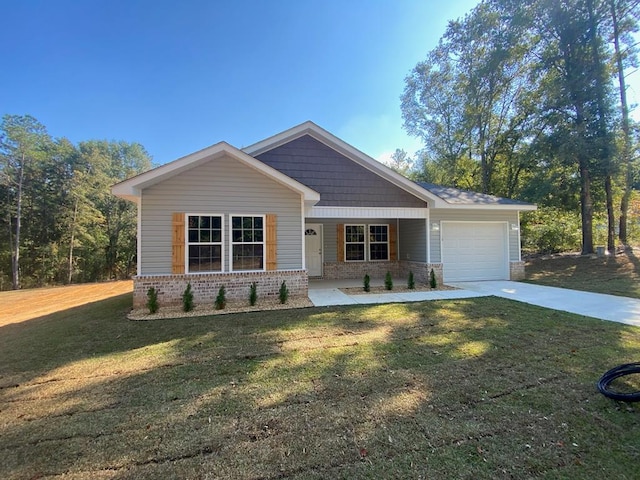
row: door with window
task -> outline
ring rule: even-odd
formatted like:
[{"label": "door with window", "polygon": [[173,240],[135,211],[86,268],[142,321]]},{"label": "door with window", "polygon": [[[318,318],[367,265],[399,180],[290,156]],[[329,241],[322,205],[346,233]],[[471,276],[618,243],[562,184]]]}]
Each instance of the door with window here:
[{"label": "door with window", "polygon": [[305,228],[305,261],[309,277],[321,277],[323,273],[322,266],[323,266],[322,255],[322,224],[307,224]]}]

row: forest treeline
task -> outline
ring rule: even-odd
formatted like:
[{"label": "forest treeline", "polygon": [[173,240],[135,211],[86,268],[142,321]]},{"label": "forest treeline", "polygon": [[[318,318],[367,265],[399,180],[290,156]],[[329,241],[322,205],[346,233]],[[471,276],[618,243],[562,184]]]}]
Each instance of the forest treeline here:
[{"label": "forest treeline", "polygon": [[28,115],[4,115],[0,128],[0,289],[5,289],[127,278],[136,273],[136,205],[113,196],[110,191],[112,184],[152,168],[151,158],[141,144],[120,141],[88,140],[74,144],[65,138],[52,138],[38,120]]},{"label": "forest treeline", "polygon": [[640,185],[638,158],[639,127],[630,116],[625,75],[637,69],[639,0],[485,0],[460,20],[450,22],[438,45],[407,75],[401,106],[406,131],[422,139],[426,147],[414,158],[408,158],[406,153],[398,150],[392,159],[396,168],[419,180],[534,202],[540,211],[523,215],[522,235],[525,251],[556,251],[574,248],[591,254],[596,244],[605,245],[613,253],[618,245],[638,240],[638,206],[634,194]]}]

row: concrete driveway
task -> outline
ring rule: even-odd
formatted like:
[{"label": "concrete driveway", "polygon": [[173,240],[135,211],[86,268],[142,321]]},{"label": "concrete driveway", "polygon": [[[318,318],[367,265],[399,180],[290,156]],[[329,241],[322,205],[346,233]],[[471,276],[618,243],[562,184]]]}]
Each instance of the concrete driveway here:
[{"label": "concrete driveway", "polygon": [[640,327],[640,299],[579,291],[561,288],[536,285],[526,283],[507,281],[482,281],[480,282],[458,282],[450,284],[458,288],[484,295],[492,295],[553,309],[631,325]]}]

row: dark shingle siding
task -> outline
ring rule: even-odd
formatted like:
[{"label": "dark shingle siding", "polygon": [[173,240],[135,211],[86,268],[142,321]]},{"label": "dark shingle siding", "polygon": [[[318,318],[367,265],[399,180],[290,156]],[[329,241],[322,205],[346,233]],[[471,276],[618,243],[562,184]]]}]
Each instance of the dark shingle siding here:
[{"label": "dark shingle siding", "polygon": [[425,202],[389,182],[308,135],[305,135],[257,156],[259,160],[320,193],[321,199],[318,206],[389,207],[402,207],[425,208]]}]

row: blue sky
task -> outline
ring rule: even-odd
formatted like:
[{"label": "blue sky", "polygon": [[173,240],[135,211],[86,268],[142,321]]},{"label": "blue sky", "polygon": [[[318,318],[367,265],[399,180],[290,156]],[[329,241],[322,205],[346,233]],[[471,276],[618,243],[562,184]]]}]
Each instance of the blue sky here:
[{"label": "blue sky", "polygon": [[3,73],[0,77],[0,114],[30,114],[44,124],[55,138],[65,136],[74,142],[91,139],[109,139],[141,142],[158,163],[164,163],[223,140],[241,148],[310,119],[375,158],[399,148],[415,151],[420,144],[403,134],[399,100],[407,73],[436,45],[449,19],[461,17],[475,5],[477,0],[320,0],[141,1],[99,0],[0,0],[3,22],[0,31],[0,49]]},{"label": "blue sky", "polygon": [[1,74],[0,79],[0,114],[31,114],[43,123],[54,137],[66,137],[75,142],[92,139],[124,140],[143,144],[159,165],[223,140],[239,147],[247,146],[309,119],[375,158],[382,158],[401,147],[413,153],[421,145],[403,132],[399,100],[407,73],[436,45],[449,20],[459,18],[472,9],[478,0],[235,0],[223,1],[21,0],[0,0],[3,22],[0,31]]}]

